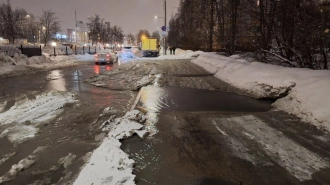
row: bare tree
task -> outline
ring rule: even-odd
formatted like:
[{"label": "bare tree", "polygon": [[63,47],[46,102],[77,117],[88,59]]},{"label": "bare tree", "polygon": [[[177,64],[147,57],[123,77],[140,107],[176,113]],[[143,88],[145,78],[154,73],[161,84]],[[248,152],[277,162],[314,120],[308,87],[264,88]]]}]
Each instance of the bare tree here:
[{"label": "bare tree", "polygon": [[151,37],[155,38],[159,41],[161,37],[160,36],[159,31],[154,31],[151,36]]},{"label": "bare tree", "polygon": [[99,15],[94,15],[96,16],[90,17],[88,19],[89,22],[87,24],[88,27],[90,32],[88,33],[89,35],[89,37],[92,41],[92,45],[93,45],[99,41],[100,37],[100,35],[102,28],[103,19],[101,19]]},{"label": "bare tree", "polygon": [[135,43],[136,41],[135,36],[131,33],[130,32],[127,36],[129,39],[129,44]]},{"label": "bare tree", "polygon": [[50,10],[43,10],[42,16],[40,17],[39,18],[40,27],[39,28],[43,37],[44,45],[44,47],[47,46],[47,42],[52,38],[52,36],[56,35],[56,33],[60,31],[60,24],[57,17],[56,18],[55,12],[54,12]]},{"label": "bare tree", "polygon": [[124,36],[122,28],[119,26],[115,25],[115,26],[111,28],[111,36],[114,43],[122,43],[123,41]]},{"label": "bare tree", "polygon": [[26,15],[27,15],[26,11],[23,9],[18,9],[13,10],[9,0],[8,0],[6,5],[3,3],[0,7],[0,16],[2,32],[4,36],[8,38],[14,45],[15,39],[22,37],[22,29],[21,25],[24,20]]},{"label": "bare tree", "polygon": [[151,37],[151,36],[148,30],[139,30],[139,31],[136,37],[137,37],[137,42],[140,43],[142,42],[142,38],[144,37],[149,38],[147,37]]}]

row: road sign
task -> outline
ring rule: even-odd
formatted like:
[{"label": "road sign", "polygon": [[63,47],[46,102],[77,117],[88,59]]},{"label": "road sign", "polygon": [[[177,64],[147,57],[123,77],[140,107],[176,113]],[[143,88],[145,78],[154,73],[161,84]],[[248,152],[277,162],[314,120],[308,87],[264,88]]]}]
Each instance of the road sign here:
[{"label": "road sign", "polygon": [[161,31],[161,35],[162,37],[166,37],[168,34],[168,32],[166,31]]},{"label": "road sign", "polygon": [[166,31],[166,27],[164,26],[161,27],[162,31]]}]

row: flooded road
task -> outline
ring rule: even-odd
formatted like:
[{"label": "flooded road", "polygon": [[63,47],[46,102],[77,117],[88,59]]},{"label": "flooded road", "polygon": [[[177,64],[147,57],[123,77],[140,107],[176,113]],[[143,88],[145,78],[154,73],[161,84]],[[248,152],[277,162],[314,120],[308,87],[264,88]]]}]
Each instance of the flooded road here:
[{"label": "flooded road", "polygon": [[[107,89],[96,87],[84,82],[85,79],[103,72],[112,70],[115,66],[105,65],[97,65],[87,64],[79,66],[45,72],[38,73],[4,79],[0,79],[0,101],[6,105],[1,112],[5,112],[22,102],[33,102],[37,100],[37,95],[47,92],[67,92],[74,93],[79,103],[69,104],[63,105],[64,112],[51,121],[43,123],[39,126],[36,134],[22,143],[15,143],[11,142],[10,137],[4,137],[0,136],[0,181],[8,181],[3,184],[13,185],[38,184],[65,184],[74,180],[81,167],[88,157],[87,153],[94,150],[100,143],[104,135],[99,128],[103,121],[99,116],[105,107],[114,107],[119,115],[125,114],[134,99],[136,93],[129,91],[112,91]],[[13,167],[13,165],[21,164],[24,168],[13,175],[8,173]],[[7,129],[16,130],[10,128],[11,124],[0,125],[0,134]],[[29,123],[18,123],[24,127],[29,126]],[[13,132],[11,136],[16,135]]]},{"label": "flooded road", "polygon": [[[101,132],[100,127],[104,120],[100,115],[105,107],[114,107],[113,112],[119,117],[131,109],[139,109],[148,116],[144,126],[150,133],[149,137],[142,139],[135,137],[123,140],[121,148],[135,161],[136,184],[143,185],[183,185],[260,185],[299,184],[303,185],[330,184],[330,135],[286,113],[273,109],[271,105],[275,100],[258,100],[248,97],[246,93],[217,79],[211,74],[187,60],[180,60],[156,60],[140,61],[118,66],[104,66],[86,65],[0,80],[1,107],[0,111],[3,115],[9,110],[15,110],[17,104],[27,108],[26,102],[35,102],[32,107],[42,107],[37,110],[48,117],[47,113],[41,112],[64,98],[69,102],[60,106],[62,112],[50,122],[44,123],[37,116],[36,120],[40,122],[38,129],[33,128],[31,122],[26,121],[11,129],[22,133],[21,128],[26,128],[23,133],[27,136],[14,143],[17,133],[8,131],[10,124],[1,124],[0,129],[0,183],[14,185],[29,184],[33,185],[68,184],[74,181],[83,164],[90,157],[89,153],[98,146],[106,134]],[[50,91],[56,93],[50,97],[37,95]],[[28,116],[29,109],[23,109],[23,116]],[[40,104],[39,99],[44,100]]]},{"label": "flooded road", "polygon": [[[258,100],[247,97],[244,93],[215,78],[185,61],[177,62],[157,63],[157,68],[162,76],[158,85],[143,87],[140,91],[136,107],[155,118],[154,125],[148,125],[156,128],[157,133],[143,140],[137,137],[123,141],[122,149],[136,161],[135,171],[137,184],[142,185],[152,184],[157,185],[179,185],[183,184],[192,185],[258,185],[301,184],[305,185],[318,184],[330,184],[330,180],[327,174],[330,172],[330,136],[325,132],[319,130],[295,117],[280,111],[271,108],[271,104],[276,100]],[[145,65],[152,69],[151,63]]]}]

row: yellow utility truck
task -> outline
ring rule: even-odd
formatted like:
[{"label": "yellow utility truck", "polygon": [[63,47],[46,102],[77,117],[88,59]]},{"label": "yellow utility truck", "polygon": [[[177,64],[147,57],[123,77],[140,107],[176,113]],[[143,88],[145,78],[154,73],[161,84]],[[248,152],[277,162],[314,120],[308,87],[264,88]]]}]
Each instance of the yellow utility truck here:
[{"label": "yellow utility truck", "polygon": [[159,53],[159,47],[158,42],[156,38],[144,38],[146,39],[142,39],[142,49],[141,47],[143,57],[158,57]]}]

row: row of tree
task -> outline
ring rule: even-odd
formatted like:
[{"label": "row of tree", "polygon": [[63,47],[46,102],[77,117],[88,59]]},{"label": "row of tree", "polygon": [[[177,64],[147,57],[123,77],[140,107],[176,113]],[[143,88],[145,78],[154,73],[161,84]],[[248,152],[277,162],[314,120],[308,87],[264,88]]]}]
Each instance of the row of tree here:
[{"label": "row of tree", "polygon": [[89,29],[89,33],[88,34],[89,38],[92,42],[92,44],[98,43],[114,43],[119,42],[121,43],[123,41],[124,37],[123,31],[121,27],[114,25],[116,26],[111,27],[106,24],[105,25],[104,19],[100,18],[99,14],[94,16],[90,17],[89,16],[87,25]]},{"label": "row of tree", "polygon": [[156,38],[160,41],[160,36],[159,31],[154,31],[151,35],[148,30],[144,30],[144,29],[139,30],[137,34],[135,35],[131,33],[125,36],[121,27],[117,26],[109,27],[99,15],[95,15],[95,16],[90,17],[89,16],[87,25],[89,29],[89,37],[93,44],[98,42],[103,44],[108,43],[121,43],[125,42],[125,43],[133,45],[134,44],[141,43],[142,38],[144,37],[146,38],[151,37]]},{"label": "row of tree", "polygon": [[14,44],[17,39],[26,39],[30,42],[37,42],[38,40],[42,42],[46,45],[49,40],[60,31],[60,26],[59,21],[54,12],[50,10],[44,10],[40,17],[36,17],[32,14],[27,13],[27,11],[21,8],[13,9],[10,3],[10,0],[6,1],[8,2],[0,5],[0,35],[10,40],[10,42]]},{"label": "row of tree", "polygon": [[[257,57],[261,60],[265,60],[267,55],[273,55],[283,62],[289,63],[296,62],[299,67],[306,67],[314,69],[327,69],[327,57],[326,53],[329,49],[330,35],[329,31],[330,27],[329,22],[330,3],[324,0],[181,0],[179,10],[177,14],[171,18],[170,23],[171,30],[168,41],[170,45],[176,45],[186,49],[212,51],[217,51],[222,50],[231,55],[238,51],[253,51],[257,53]],[[316,53],[322,56],[322,60],[317,60]]]},{"label": "row of tree", "polygon": [[[45,47],[49,41],[57,39],[56,34],[60,32],[60,24],[59,20],[54,12],[50,10],[44,10],[41,16],[37,17],[32,14],[27,13],[27,11],[21,8],[13,9],[10,3],[10,0],[6,1],[8,2],[0,5],[0,35],[5,38],[9,39],[13,45],[16,41],[20,39],[27,39],[28,42],[36,43],[37,42],[43,42]],[[147,30],[141,30],[135,35],[131,33],[125,36],[121,27],[116,25],[112,27],[106,24],[102,18],[98,15],[94,15],[96,16],[89,17],[87,25],[89,29],[88,35],[90,41],[91,39],[92,44],[101,43],[123,43],[124,41],[128,44],[133,44],[141,41],[141,36],[143,35],[147,37],[151,37],[149,36],[160,38],[159,34],[156,30],[151,36]]]}]

